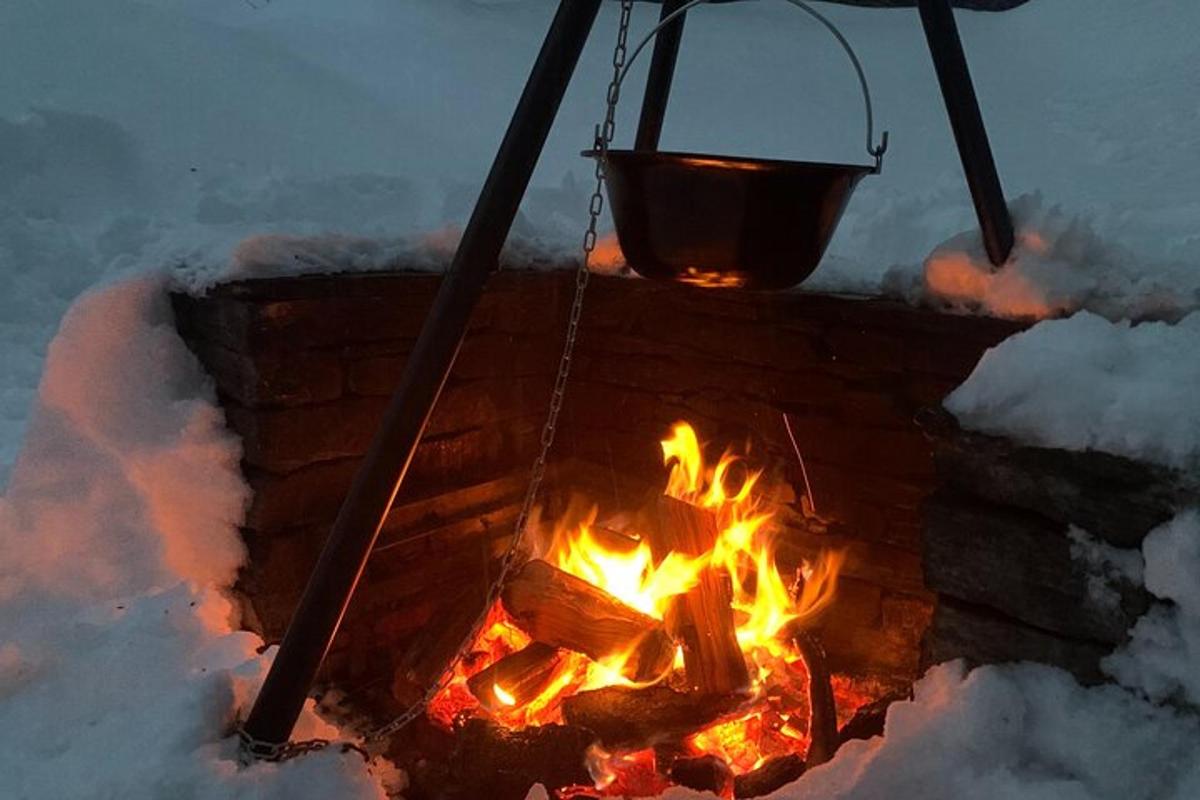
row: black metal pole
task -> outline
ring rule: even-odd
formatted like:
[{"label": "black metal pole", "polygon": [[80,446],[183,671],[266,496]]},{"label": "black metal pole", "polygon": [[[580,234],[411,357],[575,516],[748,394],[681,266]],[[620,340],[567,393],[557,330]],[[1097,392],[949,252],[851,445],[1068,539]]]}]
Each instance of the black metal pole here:
[{"label": "black metal pole", "polygon": [[919,12],[981,229],[985,248],[992,264],[998,266],[1006,262],[1012,250],[1014,239],[1013,228],[962,45],[949,0],[918,0]]},{"label": "black metal pole", "polygon": [[456,356],[472,312],[481,295],[488,276],[494,269],[575,67],[597,16],[601,0],[562,0],[455,255],[381,424],[344,502],[270,670],[243,729],[247,738],[272,745],[286,742],[339,625]]},{"label": "black metal pole", "polygon": [[[656,39],[647,81],[635,142],[635,150],[652,151],[658,148],[683,32],[686,15],[682,15],[662,29]],[[685,5],[688,0],[664,0],[660,16],[660,22]]]}]

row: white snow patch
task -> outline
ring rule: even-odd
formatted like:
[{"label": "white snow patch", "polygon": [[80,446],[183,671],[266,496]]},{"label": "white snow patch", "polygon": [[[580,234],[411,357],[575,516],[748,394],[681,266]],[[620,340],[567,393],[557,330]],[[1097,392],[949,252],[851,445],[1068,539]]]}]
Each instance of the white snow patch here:
[{"label": "white snow patch", "polygon": [[1094,449],[1177,467],[1194,466],[1200,455],[1200,406],[1194,400],[1200,393],[1200,313],[1193,313],[1176,323],[1112,323],[1085,310],[1067,319],[1043,321],[987,351],[968,379],[946,398],[944,405],[966,427],[1039,445],[1074,450]]},{"label": "white snow patch", "polygon": [[1114,547],[1098,539],[1082,529],[1072,525],[1067,531],[1071,542],[1070,553],[1073,559],[1083,564],[1088,574],[1088,591],[1090,599],[1100,607],[1115,611],[1119,610],[1121,596],[1115,585],[1120,582],[1142,585],[1143,579],[1143,560],[1139,551]]},{"label": "white snow patch", "polygon": [[1148,591],[1165,602],[1154,607],[1135,624],[1128,644],[1105,661],[1105,668],[1123,684],[1141,689],[1152,699],[1161,701],[1170,698],[1181,699],[1200,707],[1200,511],[1188,510],[1151,532],[1142,544],[1145,563],[1145,584]]},{"label": "white snow patch", "polygon": [[[960,234],[939,245],[925,261],[918,297],[925,300],[943,303],[957,310],[1005,317],[1042,319],[1086,309],[1111,319],[1177,319],[1200,306],[1200,272],[1195,265],[1179,262],[1153,262],[1098,234],[1093,220],[1083,215],[1070,215],[1058,206],[1048,206],[1039,193],[1018,198],[1010,205],[1016,231],[1016,244],[1009,261],[997,270],[988,260],[976,228]],[[903,276],[890,276],[903,289]]]},{"label": "white snow patch", "polygon": [[[248,493],[238,471],[239,445],[225,428],[207,378],[176,333],[162,278],[150,277],[97,290],[83,297],[66,316],[50,348],[29,432],[0,505],[0,783],[5,797],[102,797],[285,798],[305,795],[382,798],[382,791],[359,757],[333,751],[287,763],[237,769],[233,722],[256,691],[271,658],[255,635],[235,630],[235,611],[220,590],[230,585],[245,554],[237,529]],[[296,735],[338,737],[338,731],[315,716],[309,703]]]}]

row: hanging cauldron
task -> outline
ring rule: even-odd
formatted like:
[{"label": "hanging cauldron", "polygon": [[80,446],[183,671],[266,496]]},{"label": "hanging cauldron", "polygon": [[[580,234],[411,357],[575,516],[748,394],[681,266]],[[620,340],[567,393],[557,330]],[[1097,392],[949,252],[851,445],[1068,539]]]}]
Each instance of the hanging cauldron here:
[{"label": "hanging cauldron", "polygon": [[[646,278],[700,285],[765,290],[787,289],[800,283],[816,269],[857,183],[866,175],[879,173],[888,139],[885,131],[878,146],[873,143],[873,116],[868,86],[857,56],[841,33],[827,19],[800,0],[787,0],[819,20],[839,41],[855,68],[863,92],[867,121],[867,150],[875,161],[871,165],[801,162],[647,150],[607,149],[601,136],[595,149],[584,154],[603,161],[611,207],[620,245],[630,268]],[[688,10],[709,0],[694,0],[662,20],[635,49],[620,76],[622,82],[639,53],[666,26]]]}]

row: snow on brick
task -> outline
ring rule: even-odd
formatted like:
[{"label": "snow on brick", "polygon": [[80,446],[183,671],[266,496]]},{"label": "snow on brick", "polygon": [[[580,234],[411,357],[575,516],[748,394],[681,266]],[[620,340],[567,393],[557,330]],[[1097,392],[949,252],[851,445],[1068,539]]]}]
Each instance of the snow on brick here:
[{"label": "snow on brick", "polygon": [[1010,437],[1032,444],[1074,450],[1094,449],[1176,467],[1196,466],[1200,452],[1200,407],[1194,400],[1200,393],[1200,313],[1193,313],[1176,324],[1157,322],[1134,325],[1128,322],[1112,323],[1090,312],[1081,312],[1068,319],[1043,321],[986,352],[970,377],[945,400],[945,406],[967,428]]}]

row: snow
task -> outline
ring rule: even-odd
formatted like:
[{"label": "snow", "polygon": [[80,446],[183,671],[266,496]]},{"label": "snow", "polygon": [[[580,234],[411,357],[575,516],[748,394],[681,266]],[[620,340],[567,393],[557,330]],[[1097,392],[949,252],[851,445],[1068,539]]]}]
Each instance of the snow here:
[{"label": "snow", "polygon": [[1072,524],[1067,532],[1071,542],[1070,552],[1072,559],[1082,564],[1087,572],[1089,599],[1101,608],[1119,612],[1121,597],[1118,587],[1119,583],[1143,584],[1144,563],[1141,555],[1138,551],[1114,547]]},{"label": "snow", "polygon": [[[208,379],[175,332],[162,277],[149,277],[101,288],[83,296],[67,315],[49,350],[28,435],[0,509],[0,797],[204,797],[284,798],[311,791],[323,796],[383,797],[378,784],[358,756],[331,752],[285,765],[237,769],[233,722],[255,693],[272,656],[255,635],[237,630],[238,615],[220,589],[230,585],[245,554],[237,529],[248,494],[238,470],[239,444],[226,430]],[[339,732],[316,717],[308,708],[297,735],[337,738]]]},{"label": "snow", "polygon": [[1191,263],[1162,263],[1148,269],[1144,261],[1124,246],[1101,236],[1086,216],[1068,214],[1059,206],[1048,206],[1040,194],[1022,196],[1009,204],[1016,231],[1016,243],[1010,259],[996,270],[987,259],[978,233],[972,229],[940,244],[926,260],[919,280],[906,288],[903,270],[886,277],[892,288],[919,300],[967,312],[979,312],[1002,317],[1039,319],[1070,314],[1083,308],[1111,319],[1177,319],[1200,306],[1200,271]]},{"label": "snow", "polygon": [[1200,599],[1200,511],[1192,509],[1151,532],[1143,543],[1145,563],[1145,586],[1154,595],[1164,601],[1138,620],[1131,633],[1131,641],[1124,649],[1110,657],[1105,664],[1108,671],[1123,683],[1140,689],[1153,700],[1182,700],[1200,708]]},{"label": "snow", "polygon": [[1192,313],[1176,324],[1111,322],[1084,310],[1067,319],[1044,321],[988,350],[967,380],[946,398],[944,405],[965,427],[1044,446],[1075,450],[1094,449],[1182,468],[1195,468],[1200,462],[1200,409],[1194,401],[1200,391],[1200,361],[1194,357],[1200,338],[1200,313]]},{"label": "snow", "polygon": [[[225,591],[244,555],[236,529],[248,494],[210,385],[173,330],[166,288],[200,290],[231,277],[407,264],[438,270],[449,258],[555,5],[545,0],[273,0],[270,4],[189,0],[41,0],[0,4],[0,488],[0,639],[0,795],[7,797],[380,797],[395,774],[334,749],[276,766],[235,767],[232,730],[273,656],[239,624]],[[1200,120],[1191,66],[1200,61],[1200,3],[1037,0],[1004,15],[957,15],[1020,240],[1012,261],[995,273],[985,266],[963,177],[915,12],[826,7],[858,49],[892,145],[883,173],[861,185],[810,288],[888,294],[962,310],[1018,317],[1060,315],[995,348],[948,404],[966,425],[1056,447],[1100,449],[1190,469],[1200,451],[1195,346],[1200,318],[1200,161],[1194,155]],[[854,744],[777,797],[1184,798],[1200,797],[1200,722],[1160,701],[1200,704],[1200,523],[1189,510],[1145,540],[1145,586],[1163,601],[1136,624],[1130,644],[1107,662],[1120,686],[1083,689],[1061,672],[1033,665],[932,669],[911,701],[892,708],[885,738]],[[836,44],[784,2],[706,7],[690,18],[664,138],[665,148],[863,162],[856,82]],[[617,4],[606,2],[509,242],[522,259],[574,255],[586,220],[589,166],[578,158],[601,111]],[[1129,554],[1101,553],[1080,537],[1077,552],[1104,576],[1137,574]],[[309,705],[296,736],[353,736],[320,719]],[[618,143],[628,142],[638,114],[635,91],[619,112]],[[658,8],[638,3],[634,28],[646,31]],[[610,236],[603,261],[618,264]]]}]

